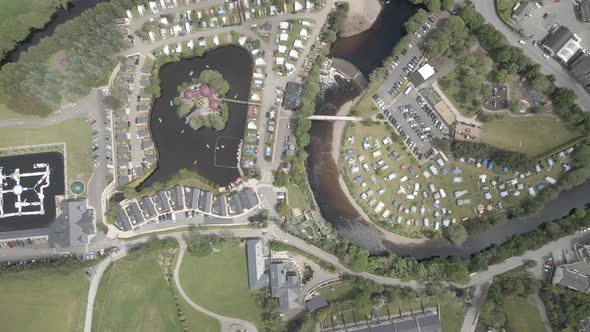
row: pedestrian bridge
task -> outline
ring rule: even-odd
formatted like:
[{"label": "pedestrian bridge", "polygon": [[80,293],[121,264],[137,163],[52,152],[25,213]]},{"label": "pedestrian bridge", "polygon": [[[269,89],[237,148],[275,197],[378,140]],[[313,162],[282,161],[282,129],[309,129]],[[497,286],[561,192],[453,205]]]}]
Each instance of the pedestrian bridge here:
[{"label": "pedestrian bridge", "polygon": [[323,121],[344,121],[357,122],[362,121],[365,119],[361,117],[342,116],[338,116],[320,115],[314,115],[309,117],[310,120]]}]

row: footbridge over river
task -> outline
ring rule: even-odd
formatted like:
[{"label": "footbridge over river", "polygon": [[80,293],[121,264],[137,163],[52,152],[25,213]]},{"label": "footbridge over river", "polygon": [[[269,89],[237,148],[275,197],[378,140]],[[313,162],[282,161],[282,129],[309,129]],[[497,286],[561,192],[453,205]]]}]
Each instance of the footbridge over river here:
[{"label": "footbridge over river", "polygon": [[366,119],[361,117],[345,116],[341,116],[321,115],[313,115],[308,118],[308,119],[312,120],[323,121],[340,121],[359,122],[364,120]]}]

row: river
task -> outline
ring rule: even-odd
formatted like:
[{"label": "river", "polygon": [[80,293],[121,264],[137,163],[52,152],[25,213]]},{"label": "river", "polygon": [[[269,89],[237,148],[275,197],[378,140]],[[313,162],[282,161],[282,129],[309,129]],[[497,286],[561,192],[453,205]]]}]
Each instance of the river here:
[{"label": "river", "polygon": [[33,46],[39,43],[41,39],[52,34],[58,26],[65,22],[78,16],[83,12],[88,9],[94,8],[98,3],[107,2],[110,0],[70,0],[67,9],[59,9],[53,14],[50,21],[41,29],[35,29],[22,41],[11,51],[6,53],[5,57],[0,60],[0,67],[7,63],[17,61],[19,57],[22,53],[27,51],[29,47]]},{"label": "river", "polygon": [[159,154],[157,168],[141,186],[150,186],[157,182],[165,182],[184,168],[192,170],[221,186],[227,186],[241,175],[236,167],[238,148],[244,134],[247,115],[247,105],[228,102],[229,116],[225,129],[218,131],[206,127],[195,131],[183,119],[177,116],[175,108],[169,104],[179,94],[177,87],[192,78],[188,75],[193,70],[196,78],[202,70],[209,69],[218,71],[229,84],[230,89],[226,96],[233,99],[248,100],[252,75],[252,60],[250,54],[241,47],[227,46],[209,51],[202,56],[185,59],[163,65],[159,73],[161,84],[161,96],[154,101],[150,117],[150,130]]},{"label": "river", "polygon": [[[388,250],[400,256],[413,256],[419,259],[437,256],[468,256],[492,245],[501,243],[514,234],[521,234],[533,230],[545,221],[556,219],[568,214],[573,208],[582,207],[590,202],[590,181],[563,193],[555,200],[547,203],[540,214],[520,220],[513,220],[501,225],[494,226],[484,232],[470,236],[462,246],[454,246],[444,239],[426,241],[416,245],[398,244],[385,240],[382,232],[369,221],[363,219],[355,208],[348,200],[338,180],[339,173],[338,168],[332,157],[332,138],[334,126],[331,122],[314,121],[311,128],[311,143],[308,149],[309,156],[307,166],[311,187],[323,217],[346,239],[353,243],[368,249],[373,253],[380,254]],[[407,0],[394,0],[389,5],[385,5],[382,13],[370,30],[348,38],[339,38],[334,44],[331,50],[331,56],[345,59],[352,63],[366,76],[374,69],[380,66],[402,35],[403,23],[415,12],[415,8],[410,5]],[[316,114],[334,115],[344,103],[357,97],[360,92],[348,84],[340,84],[327,90],[316,110]]]}]

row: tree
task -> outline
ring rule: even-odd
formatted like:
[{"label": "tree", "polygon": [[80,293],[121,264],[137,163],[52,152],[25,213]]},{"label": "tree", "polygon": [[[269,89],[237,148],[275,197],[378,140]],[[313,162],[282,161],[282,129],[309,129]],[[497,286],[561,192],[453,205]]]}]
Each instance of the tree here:
[{"label": "tree", "polygon": [[103,103],[106,108],[108,108],[114,110],[121,108],[122,103],[121,103],[120,99],[114,96],[110,95],[105,97],[104,96]]},{"label": "tree", "polygon": [[368,259],[369,253],[367,249],[351,245],[348,250],[348,253],[351,261],[349,265],[352,272],[359,272],[366,271],[368,264]]},{"label": "tree", "polygon": [[551,93],[554,86],[552,82],[544,75],[540,74],[542,75],[537,75],[537,77],[533,79],[532,83],[533,89],[534,89],[542,93],[549,94]]},{"label": "tree", "polygon": [[508,73],[506,69],[502,69],[494,71],[494,80],[495,82],[503,84],[507,82],[506,81]]},{"label": "tree", "polygon": [[450,225],[446,230],[446,237],[455,245],[461,245],[467,239],[468,235],[466,229],[461,224],[457,223]]},{"label": "tree", "polygon": [[279,187],[284,187],[287,185],[288,181],[288,177],[287,173],[286,173],[280,169],[278,169],[275,173],[274,186]]},{"label": "tree", "polygon": [[280,215],[284,217],[288,217],[290,213],[290,208],[287,204],[283,203],[281,204],[280,204],[277,210]]},{"label": "tree", "polygon": [[449,11],[451,11],[453,9],[454,5],[454,0],[442,0],[441,8],[444,10]]},{"label": "tree", "polygon": [[427,4],[427,7],[428,11],[432,13],[437,12],[441,10],[441,0],[429,0]]}]

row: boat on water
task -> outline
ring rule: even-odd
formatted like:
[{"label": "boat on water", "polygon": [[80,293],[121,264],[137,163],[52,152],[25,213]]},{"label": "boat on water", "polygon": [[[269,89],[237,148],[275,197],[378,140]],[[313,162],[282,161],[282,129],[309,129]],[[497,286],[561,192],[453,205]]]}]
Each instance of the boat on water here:
[{"label": "boat on water", "polygon": [[209,144],[206,144],[206,147],[209,148],[210,148]]},{"label": "boat on water", "polygon": [[196,159],[193,164],[194,165],[196,165],[197,161]]},{"label": "boat on water", "polygon": [[183,129],[181,132],[181,134],[183,134],[185,130]]},{"label": "boat on water", "polygon": [[210,66],[209,65],[205,65],[207,69],[208,68],[209,70]]},{"label": "boat on water", "polygon": [[189,76],[193,76],[194,72],[194,71],[191,70],[189,73]]},{"label": "boat on water", "polygon": [[160,118],[158,118],[159,122],[162,123],[162,119]]}]

